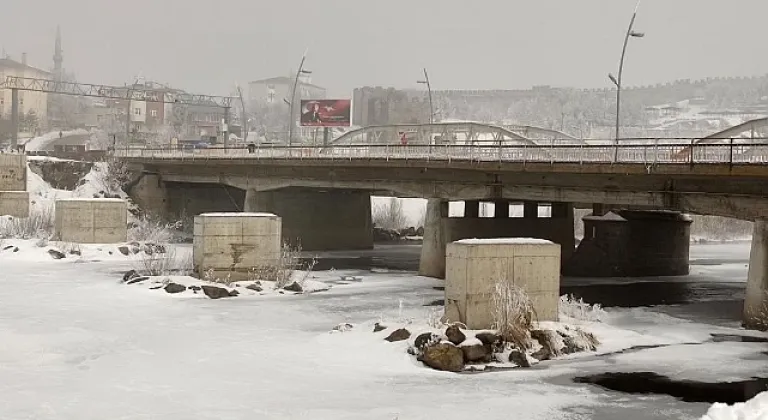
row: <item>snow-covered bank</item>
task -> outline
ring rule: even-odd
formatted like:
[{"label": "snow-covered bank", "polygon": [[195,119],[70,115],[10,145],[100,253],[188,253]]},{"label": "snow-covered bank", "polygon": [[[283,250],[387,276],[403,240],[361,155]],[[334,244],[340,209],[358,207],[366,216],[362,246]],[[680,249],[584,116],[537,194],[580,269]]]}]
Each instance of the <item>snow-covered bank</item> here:
[{"label": "snow-covered bank", "polygon": [[701,420],[768,420],[768,392],[763,392],[747,402],[735,404],[731,406],[723,404],[714,404],[707,413]]}]

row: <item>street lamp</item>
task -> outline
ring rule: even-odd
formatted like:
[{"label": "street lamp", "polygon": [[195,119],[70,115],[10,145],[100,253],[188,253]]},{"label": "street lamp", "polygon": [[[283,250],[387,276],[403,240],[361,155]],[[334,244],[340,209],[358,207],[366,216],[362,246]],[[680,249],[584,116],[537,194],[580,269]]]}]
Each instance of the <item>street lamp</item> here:
[{"label": "street lamp", "polygon": [[618,77],[615,77],[611,74],[607,75],[617,88],[616,115],[615,140],[615,144],[616,146],[614,160],[618,159],[618,145],[620,137],[620,133],[621,115],[620,117],[621,103],[622,79],[623,74],[624,62],[628,44],[630,37],[638,38],[642,38],[646,35],[641,32],[634,31],[633,29],[639,7],[642,0],[638,0],[625,37],[618,72]]},{"label": "street lamp", "polygon": [[434,117],[435,113],[433,104],[433,100],[431,86],[427,70],[425,67],[423,70],[424,76],[424,80],[418,80],[417,83],[426,85],[428,90],[430,109],[430,119],[429,117],[430,124],[434,124]]},{"label": "street lamp", "polygon": [[296,100],[296,90],[298,85],[299,79],[302,74],[306,74],[307,75],[313,73],[310,71],[303,68],[306,58],[306,52],[305,52],[300,63],[294,82],[291,95],[291,100],[289,101],[284,98],[284,100],[289,106],[289,124],[288,143],[290,147],[292,145],[293,135],[293,127],[295,123],[294,116],[294,104]]}]

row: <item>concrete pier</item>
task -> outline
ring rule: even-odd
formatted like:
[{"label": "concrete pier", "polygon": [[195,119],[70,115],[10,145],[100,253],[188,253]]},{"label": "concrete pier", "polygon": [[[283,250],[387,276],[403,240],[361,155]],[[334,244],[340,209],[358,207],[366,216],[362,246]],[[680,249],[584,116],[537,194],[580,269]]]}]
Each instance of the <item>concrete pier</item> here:
[{"label": "concrete pier", "polygon": [[584,237],[570,261],[564,267],[564,275],[578,277],[630,277],[675,276],[687,275],[689,271],[690,231],[691,220],[687,216],[676,212],[654,211],[633,211],[626,210],[616,213],[610,212],[603,216],[584,216]]},{"label": "concrete pier", "polygon": [[252,189],[246,191],[243,209],[246,212],[266,212],[276,214],[282,218],[283,240],[294,246],[300,245],[302,250],[307,251],[360,250],[373,249],[373,230],[370,193],[365,191],[351,190],[321,190],[296,188],[270,191],[256,191]]},{"label": "concrete pier", "polygon": [[445,278],[445,248],[448,243],[471,238],[533,238],[549,240],[561,246],[561,259],[563,263],[570,259],[575,249],[573,206],[567,203],[554,203],[551,218],[538,218],[538,203],[527,204],[526,218],[509,218],[509,211],[505,214],[503,210],[509,208],[509,200],[496,200],[496,208],[501,210],[492,218],[471,217],[474,213],[470,212],[468,217],[465,209],[465,217],[448,217],[448,206],[445,200],[429,200],[427,208],[425,232],[420,263],[420,275],[438,278]]},{"label": "concrete pier", "polygon": [[560,277],[560,246],[549,241],[532,239],[469,239],[447,244],[447,265],[445,295],[445,322],[461,322],[471,329],[490,329],[494,327],[492,296],[497,283],[502,282],[524,289],[532,302],[539,321],[558,321]]},{"label": "concrete pier", "polygon": [[277,265],[281,254],[281,219],[273,214],[261,213],[207,213],[194,217],[194,243],[193,248],[194,270],[199,277],[204,278],[209,273],[221,278],[228,276],[234,280],[247,280],[250,269]]},{"label": "concrete pier", "polygon": [[429,199],[426,210],[424,232],[421,254],[419,271],[419,275],[428,277],[439,278],[445,278],[446,262],[446,248],[447,242],[444,222],[448,217],[449,204],[448,201],[437,199]]},{"label": "concrete pier", "polygon": [[29,203],[29,193],[25,191],[0,191],[0,216],[10,216],[20,218],[25,218],[29,217],[30,208]]},{"label": "concrete pier", "polygon": [[120,199],[61,199],[55,201],[55,239],[64,242],[102,244],[120,243],[127,240],[127,203]]},{"label": "concrete pier", "polygon": [[759,219],[754,224],[754,229],[751,248],[748,278],[747,291],[744,310],[744,326],[749,329],[768,330],[768,220],[764,219]]}]

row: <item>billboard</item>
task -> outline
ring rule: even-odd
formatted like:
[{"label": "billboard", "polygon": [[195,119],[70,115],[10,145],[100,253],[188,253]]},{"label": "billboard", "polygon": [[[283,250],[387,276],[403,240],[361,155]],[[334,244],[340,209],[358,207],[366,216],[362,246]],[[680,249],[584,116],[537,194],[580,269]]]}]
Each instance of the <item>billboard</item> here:
[{"label": "billboard", "polygon": [[300,120],[301,126],[308,127],[349,127],[351,124],[351,100],[347,99],[312,99],[308,100],[301,100],[301,115]]}]

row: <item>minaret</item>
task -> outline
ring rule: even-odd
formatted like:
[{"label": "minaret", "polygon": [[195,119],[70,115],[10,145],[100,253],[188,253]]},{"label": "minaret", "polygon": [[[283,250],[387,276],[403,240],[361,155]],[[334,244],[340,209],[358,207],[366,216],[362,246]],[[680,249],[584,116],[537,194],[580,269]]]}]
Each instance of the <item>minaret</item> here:
[{"label": "minaret", "polygon": [[63,57],[61,45],[61,33],[60,26],[57,26],[56,38],[55,43],[55,53],[53,58],[54,62],[54,75],[57,81],[61,81],[63,76]]}]

